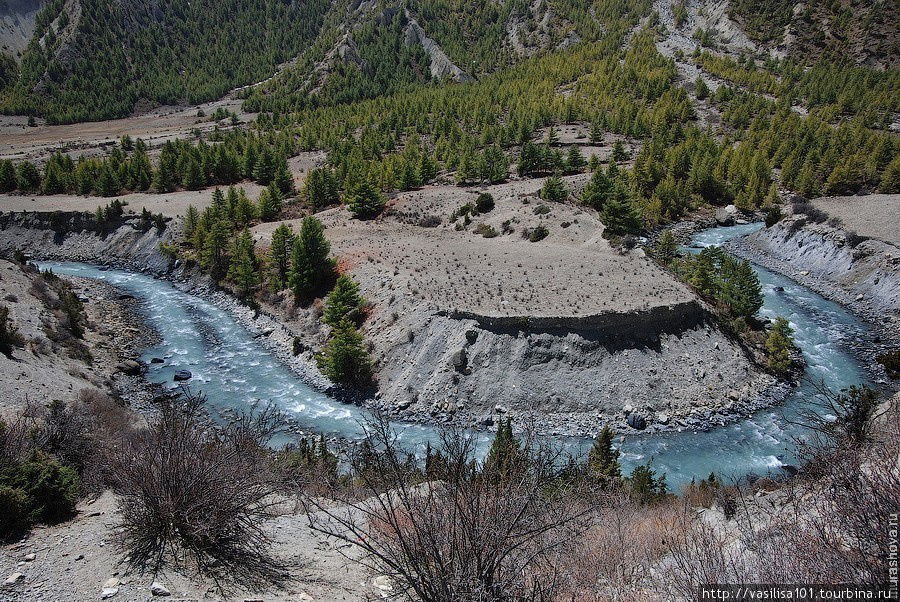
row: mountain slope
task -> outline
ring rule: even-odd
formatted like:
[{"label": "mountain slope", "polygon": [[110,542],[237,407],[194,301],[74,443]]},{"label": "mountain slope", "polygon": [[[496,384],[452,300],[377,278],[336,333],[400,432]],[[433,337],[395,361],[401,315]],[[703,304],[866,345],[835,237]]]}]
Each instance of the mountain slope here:
[{"label": "mountain slope", "polygon": [[299,53],[317,33],[329,2],[321,0],[287,3],[280,0],[228,1],[157,0],[149,3],[136,0],[52,0],[39,12],[36,31],[24,54],[18,84],[6,92],[3,107],[7,112],[43,114],[53,123],[126,116],[140,99],[162,104],[195,103],[220,97],[233,87],[270,77],[278,64]]}]

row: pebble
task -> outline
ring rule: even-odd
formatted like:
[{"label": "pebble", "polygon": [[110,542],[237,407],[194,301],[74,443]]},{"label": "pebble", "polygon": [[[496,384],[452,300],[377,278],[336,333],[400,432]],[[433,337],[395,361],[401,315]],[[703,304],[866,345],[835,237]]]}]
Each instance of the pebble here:
[{"label": "pebble", "polygon": [[153,582],[150,587],[151,594],[154,596],[171,596],[171,591],[162,584],[158,582]]},{"label": "pebble", "polygon": [[17,572],[12,574],[5,580],[4,585],[8,586],[13,585],[17,583],[25,578],[24,574],[20,572]]},{"label": "pebble", "polygon": [[36,554],[34,553],[29,553],[24,556],[24,560],[27,562],[31,562],[35,560],[36,558]]}]

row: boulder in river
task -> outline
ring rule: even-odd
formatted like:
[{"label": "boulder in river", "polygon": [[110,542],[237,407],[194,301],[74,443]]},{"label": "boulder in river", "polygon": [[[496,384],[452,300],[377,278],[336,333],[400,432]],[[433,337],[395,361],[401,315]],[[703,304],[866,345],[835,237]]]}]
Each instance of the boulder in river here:
[{"label": "boulder in river", "polygon": [[739,211],[735,205],[729,205],[723,208],[721,207],[716,210],[715,220],[717,224],[721,226],[733,226],[738,215],[739,215]]},{"label": "boulder in river", "polygon": [[641,414],[637,413],[630,413],[627,418],[627,425],[636,430],[644,430],[646,427],[646,419]]},{"label": "boulder in river", "polygon": [[122,373],[131,376],[139,376],[142,372],[142,365],[138,362],[134,360],[126,360],[117,366],[117,370]]},{"label": "boulder in river", "polygon": [[187,370],[177,370],[174,375],[174,381],[186,381],[192,379],[192,373]]}]

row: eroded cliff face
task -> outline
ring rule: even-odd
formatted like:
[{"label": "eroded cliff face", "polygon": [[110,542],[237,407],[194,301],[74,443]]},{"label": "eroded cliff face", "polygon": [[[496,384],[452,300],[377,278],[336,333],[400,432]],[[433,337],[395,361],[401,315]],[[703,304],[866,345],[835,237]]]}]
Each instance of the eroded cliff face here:
[{"label": "eroded cliff face", "polygon": [[21,54],[25,49],[35,29],[36,16],[43,4],[43,0],[3,0],[0,4],[0,50],[14,57],[17,61],[21,61]]},{"label": "eroded cliff face", "polygon": [[847,234],[844,230],[825,224],[809,224],[803,216],[791,216],[768,228],[763,229],[749,236],[744,240],[729,244],[729,249],[767,265],[780,272],[790,275],[806,286],[849,307],[858,314],[896,333],[900,314],[900,249],[889,243],[873,239],[864,240]]},{"label": "eroded cliff face", "polygon": [[611,313],[590,318],[494,319],[443,313],[408,312],[388,331],[371,335],[380,358],[379,380],[384,401],[394,406],[402,417],[490,424],[500,415],[514,415],[518,421],[534,421],[543,431],[590,435],[609,422],[621,431],[693,426],[727,420],[729,414],[746,413],[775,382],[755,368],[746,354],[714,324],[706,310],[697,301],[640,312]]},{"label": "eroded cliff face", "polygon": [[113,263],[156,274],[164,274],[171,270],[174,264],[174,259],[162,251],[160,244],[174,240],[175,233],[172,225],[161,232],[154,227],[145,230],[140,226],[140,217],[127,217],[120,226],[98,231],[96,225],[88,214],[77,212],[55,212],[51,213],[32,213],[0,214],[0,255],[10,257],[17,249],[38,258],[53,259],[103,264]]}]

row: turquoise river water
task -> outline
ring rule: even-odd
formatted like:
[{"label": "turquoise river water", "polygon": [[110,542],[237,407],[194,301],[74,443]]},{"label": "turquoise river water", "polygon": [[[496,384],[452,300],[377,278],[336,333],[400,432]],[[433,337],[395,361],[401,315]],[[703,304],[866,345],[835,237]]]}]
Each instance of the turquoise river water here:
[{"label": "turquoise river water", "polygon": [[[145,352],[143,358],[164,357],[164,364],[149,364],[147,379],[173,388],[174,371],[185,368],[193,373],[192,388],[202,390],[216,410],[245,408],[255,401],[271,402],[290,414],[304,429],[353,439],[360,436],[361,409],[344,404],[306,385],[247,332],[227,312],[198,297],[179,291],[170,282],[137,273],[66,262],[39,262],[40,267],[59,274],[97,278],[141,299],[149,323],[160,335],[161,343]],[[780,465],[791,462],[793,442],[803,429],[793,423],[799,412],[814,406],[817,394],[811,382],[805,382],[792,390],[783,404],[757,413],[731,425],[708,430],[650,434],[628,437],[621,446],[624,469],[653,458],[653,467],[665,472],[671,489],[694,477],[704,477],[712,471],[725,476],[777,473]],[[795,341],[806,357],[808,381],[819,382],[835,390],[869,381],[865,369],[851,351],[849,343],[865,335],[868,327],[846,310],[789,279],[756,266],[766,297],[761,314],[767,317],[786,316],[795,332]],[[708,229],[695,236],[691,251],[707,245],[717,245],[760,228],[758,224]],[[405,445],[413,446],[437,439],[434,429],[429,426],[398,424]],[[573,452],[587,450],[591,441],[568,437],[561,442]],[[486,447],[493,435],[477,432],[481,449]]]}]

